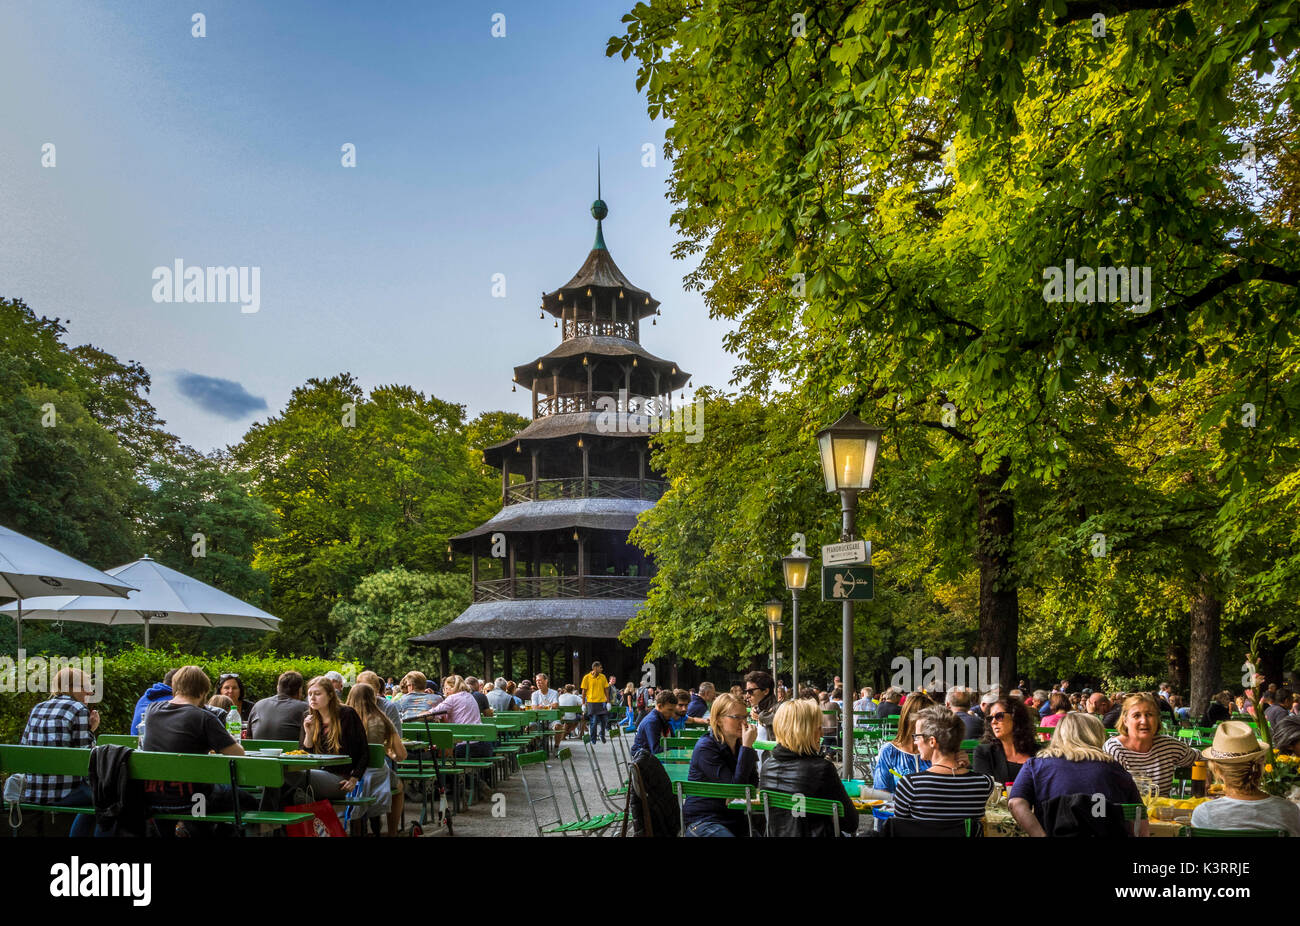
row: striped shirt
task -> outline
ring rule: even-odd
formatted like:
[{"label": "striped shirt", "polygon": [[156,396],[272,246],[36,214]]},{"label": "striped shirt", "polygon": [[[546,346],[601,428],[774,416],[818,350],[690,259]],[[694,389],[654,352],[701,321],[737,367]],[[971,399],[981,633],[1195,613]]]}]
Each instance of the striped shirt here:
[{"label": "striped shirt", "polygon": [[[20,741],[22,746],[91,747],[95,745],[94,737],[90,729],[90,709],[69,695],[61,694],[38,704],[32,709]],[[60,775],[28,775],[22,801],[45,804],[58,802],[68,795],[76,785],[86,782],[86,778]]]},{"label": "striped shirt", "polygon": [[1161,795],[1168,795],[1176,768],[1189,766],[1204,757],[1198,751],[1177,738],[1164,735],[1157,735],[1150,750],[1144,754],[1124,747],[1118,737],[1111,737],[1104,744],[1104,750],[1113,757],[1134,777],[1144,776],[1155,781]]},{"label": "striped shirt", "polygon": [[972,773],[958,775],[936,772],[931,769],[905,776],[898,784],[894,801],[895,817],[920,821],[940,821],[983,817],[988,799],[993,792],[994,782],[990,776]]}]

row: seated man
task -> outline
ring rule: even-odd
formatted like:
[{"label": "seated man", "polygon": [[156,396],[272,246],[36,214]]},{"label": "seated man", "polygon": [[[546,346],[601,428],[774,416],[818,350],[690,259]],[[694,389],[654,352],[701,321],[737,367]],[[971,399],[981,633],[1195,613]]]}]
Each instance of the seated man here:
[{"label": "seated man", "polygon": [[[153,706],[145,714],[145,741],[139,748],[157,752],[204,754],[214,752],[231,756],[245,755],[242,745],[233,739],[217,717],[204,707],[213,683],[199,666],[186,666],[177,670],[172,685],[174,694],[171,700]],[[148,782],[145,789],[154,811],[169,813],[192,813],[198,803],[192,799],[195,794],[203,795],[202,805],[208,813],[229,812],[234,806],[235,796],[228,785],[212,785],[169,782]],[[250,795],[239,791],[240,804],[253,810],[258,802]],[[171,836],[173,827],[160,823],[160,835]],[[204,834],[191,826],[188,831],[193,835]]]},{"label": "seated man", "polygon": [[697,694],[691,695],[685,711],[685,721],[687,725],[695,725],[707,727],[710,725],[710,707],[712,702],[717,696],[716,688],[711,682],[705,681],[700,684]]},{"label": "seated man", "polygon": [[280,675],[277,680],[277,694],[273,697],[262,699],[255,703],[249,715],[249,734],[252,739],[297,741],[301,734],[303,718],[308,706],[302,696],[303,678],[299,672],[290,670]]},{"label": "seated man", "polygon": [[132,735],[139,735],[138,727],[141,717],[145,711],[155,703],[168,700],[172,697],[172,690],[171,685],[176,669],[171,669],[164,676],[162,681],[154,684],[139,698],[133,710],[132,721],[128,731]]},{"label": "seated man", "polygon": [[429,688],[430,682],[422,672],[412,671],[404,676],[399,684],[400,695],[392,700],[399,711],[401,720],[406,721],[427,713],[443,701],[443,697]]},{"label": "seated man", "polygon": [[535,679],[536,687],[530,696],[529,705],[535,709],[553,709],[558,702],[560,694],[557,690],[549,688],[549,676],[544,673],[539,673]]},{"label": "seated man", "polygon": [[[86,703],[93,691],[90,680],[82,670],[66,666],[55,675],[50,699],[32,708],[19,744],[29,746],[92,747],[96,744],[94,734],[101,720],[97,711],[87,708]],[[22,802],[60,806],[92,806],[92,794],[87,778],[56,775],[27,775]],[[93,815],[79,813],[74,819],[69,836],[79,837],[95,835],[95,819]]]},{"label": "seated man", "polygon": [[663,751],[663,739],[671,735],[670,722],[676,718],[678,709],[677,698],[673,691],[665,689],[656,694],[654,710],[648,713],[638,726],[631,750],[633,759],[641,752],[659,753]]},{"label": "seated man", "polygon": [[486,695],[488,703],[494,714],[512,711],[515,705],[515,697],[509,692],[507,680],[503,677],[498,677],[493,684],[493,690]]},{"label": "seated man", "polygon": [[560,708],[571,708],[563,713],[558,721],[553,724],[553,729],[557,731],[555,747],[557,752],[564,738],[576,728],[581,721],[582,698],[573,684],[567,684],[564,688],[564,692],[557,697],[556,706]]}]

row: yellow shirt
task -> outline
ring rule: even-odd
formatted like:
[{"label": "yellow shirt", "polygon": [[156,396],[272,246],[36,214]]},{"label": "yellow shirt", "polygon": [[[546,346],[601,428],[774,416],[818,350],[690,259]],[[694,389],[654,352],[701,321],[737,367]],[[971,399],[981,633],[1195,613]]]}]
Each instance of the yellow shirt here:
[{"label": "yellow shirt", "polygon": [[606,676],[602,673],[594,674],[588,673],[581,681],[580,687],[587,702],[607,702],[608,681]]}]

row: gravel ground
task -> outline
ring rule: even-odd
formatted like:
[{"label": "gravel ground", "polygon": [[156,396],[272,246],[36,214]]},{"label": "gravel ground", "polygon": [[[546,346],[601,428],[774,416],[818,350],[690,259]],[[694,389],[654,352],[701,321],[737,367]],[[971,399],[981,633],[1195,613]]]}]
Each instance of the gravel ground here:
[{"label": "gravel ground", "polygon": [[[457,812],[453,818],[454,836],[463,837],[537,836],[534,819],[526,799],[522,776],[526,770],[516,770],[498,784],[495,794],[503,796],[498,798],[481,788],[477,799],[468,811]],[[600,804],[598,787],[582,743],[570,737],[563,745],[571,750],[573,764],[592,815],[611,812],[611,807]],[[558,761],[550,759],[547,764],[556,788],[560,812],[565,823],[574,819],[573,804],[565,788]],[[603,774],[609,779],[623,754],[613,742],[595,745]],[[422,805],[407,801],[405,818],[408,825],[418,820]],[[424,837],[446,837],[447,830],[430,821],[423,828]],[[537,809],[544,822],[554,817],[555,809],[549,800],[537,805]],[[545,783],[536,767],[527,769],[530,787],[539,780],[545,794]],[[616,804],[619,814],[624,809],[621,797]],[[616,836],[621,827],[616,823],[611,829]],[[618,781],[608,781],[608,787],[617,787]],[[630,747],[630,735],[623,744]]]}]

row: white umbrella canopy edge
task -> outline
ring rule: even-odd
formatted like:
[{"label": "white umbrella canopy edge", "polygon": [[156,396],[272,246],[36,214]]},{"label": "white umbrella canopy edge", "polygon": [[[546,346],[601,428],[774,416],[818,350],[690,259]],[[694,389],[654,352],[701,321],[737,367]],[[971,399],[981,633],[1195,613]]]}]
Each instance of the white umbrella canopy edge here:
[{"label": "white umbrella canopy edge", "polygon": [[85,595],[90,594],[127,598],[130,592],[137,590],[127,581],[116,578],[109,572],[104,572],[0,524],[0,598],[28,599],[59,594]]},{"label": "white umbrella canopy edge", "polygon": [[[275,631],[279,629],[280,619],[223,591],[168,567],[146,556],[134,562],[108,570],[109,574],[138,588],[127,601],[101,596],[50,596],[32,600],[24,611],[23,619],[84,622],[109,625],[130,624],[145,625],[146,647],[151,625],[230,627]],[[14,605],[0,606],[0,613],[13,612]]]}]

